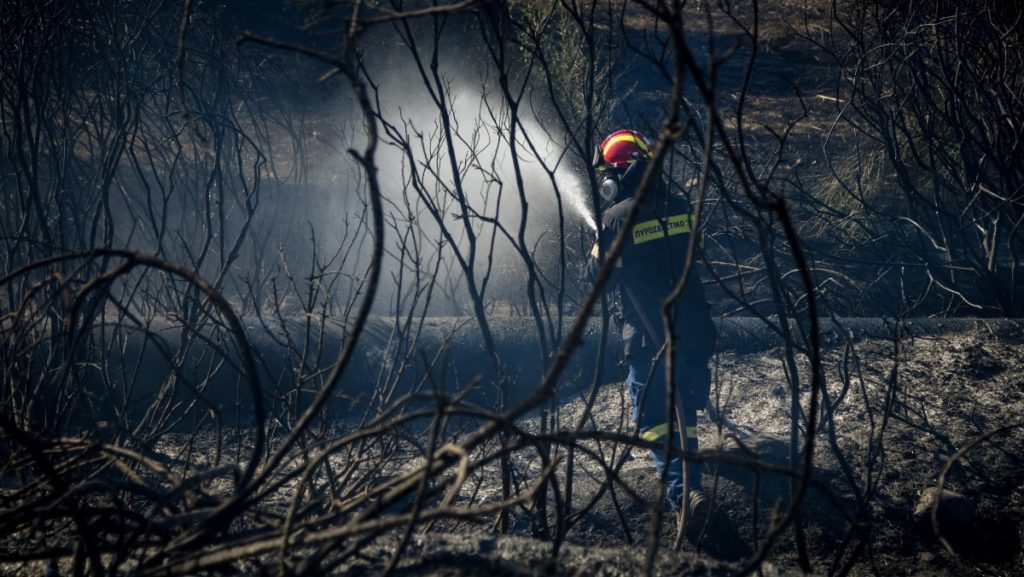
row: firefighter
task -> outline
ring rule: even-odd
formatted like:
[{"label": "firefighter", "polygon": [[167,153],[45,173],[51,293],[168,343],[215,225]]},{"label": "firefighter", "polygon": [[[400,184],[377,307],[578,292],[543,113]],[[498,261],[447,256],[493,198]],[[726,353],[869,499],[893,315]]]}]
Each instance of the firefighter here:
[{"label": "firefighter", "polygon": [[[698,450],[696,412],[707,404],[710,386],[709,360],[713,351],[716,333],[699,276],[693,271],[673,309],[674,379],[678,397],[671,414],[682,418],[682,424],[675,422],[671,439],[667,439],[669,407],[664,361],[666,339],[661,304],[680,280],[687,262],[688,245],[693,225],[689,201],[680,194],[672,193],[663,177],[659,176],[650,184],[634,224],[626,235],[626,242],[608,287],[617,290],[621,309],[622,332],[633,418],[644,440],[662,443],[669,441],[678,448],[681,430],[684,434],[688,451]],[[651,157],[652,143],[641,134],[631,130],[619,130],[609,135],[596,150],[593,165],[597,173],[602,204],[601,233],[591,252],[588,270],[592,280],[600,265],[599,256],[607,252],[635,203],[634,194]],[[692,515],[706,515],[708,504],[701,487],[700,466],[694,462],[686,468],[690,493],[685,501]],[[677,458],[669,463],[666,490],[668,504],[675,512],[681,508],[683,486],[683,462]],[[653,450],[652,455],[659,474],[664,474],[665,465],[662,450]]]}]

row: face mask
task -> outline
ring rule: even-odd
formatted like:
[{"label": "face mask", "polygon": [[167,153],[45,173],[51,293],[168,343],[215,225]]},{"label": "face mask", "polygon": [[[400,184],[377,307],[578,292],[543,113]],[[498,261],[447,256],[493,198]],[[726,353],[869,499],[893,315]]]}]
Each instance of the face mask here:
[{"label": "face mask", "polygon": [[605,203],[610,203],[614,201],[618,195],[620,189],[617,176],[611,171],[607,171],[604,175],[602,182],[600,183],[598,192]]},{"label": "face mask", "polygon": [[604,170],[598,192],[605,203],[610,203],[618,199],[621,193],[632,194],[632,190],[638,184],[643,173],[645,162],[639,161],[633,161],[621,175],[614,169]]}]

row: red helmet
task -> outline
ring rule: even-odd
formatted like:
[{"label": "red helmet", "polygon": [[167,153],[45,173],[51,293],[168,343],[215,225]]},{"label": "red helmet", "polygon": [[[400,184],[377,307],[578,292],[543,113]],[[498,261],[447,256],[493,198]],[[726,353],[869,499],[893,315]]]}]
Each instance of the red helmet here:
[{"label": "red helmet", "polygon": [[647,138],[640,133],[632,130],[623,129],[614,132],[605,138],[595,153],[594,164],[595,168],[602,169],[612,168],[623,169],[639,160],[648,160],[651,156],[651,145]]}]

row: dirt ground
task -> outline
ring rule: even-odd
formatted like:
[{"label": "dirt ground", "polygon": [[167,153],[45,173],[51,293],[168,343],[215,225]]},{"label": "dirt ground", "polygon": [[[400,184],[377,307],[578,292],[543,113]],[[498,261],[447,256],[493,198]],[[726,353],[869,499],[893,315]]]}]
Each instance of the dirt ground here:
[{"label": "dirt ground", "polygon": [[[676,552],[676,519],[658,503],[658,477],[648,454],[599,435],[632,435],[628,397],[622,383],[599,388],[591,418],[581,421],[587,393],[563,395],[551,421],[556,430],[592,433],[574,456],[571,526],[557,555],[550,540],[538,539],[537,511],[525,505],[512,511],[510,536],[499,536],[490,518],[467,521],[438,521],[425,532],[417,530],[392,574],[449,576],[542,575],[655,575],[791,577],[802,574],[796,527],[803,533],[810,575],[939,577],[1024,575],[1024,334],[1019,323],[1006,321],[993,331],[985,323],[909,329],[899,341],[875,336],[848,341],[831,338],[822,352],[827,392],[818,398],[826,407],[816,431],[809,490],[801,497],[797,521],[785,528],[757,564],[753,562],[775,522],[787,512],[799,470],[790,466],[791,405],[785,349],[781,346],[729,347],[714,360],[714,401],[721,418],[716,423],[703,412],[699,423],[705,486],[713,501],[707,524],[689,526]],[[381,574],[400,535],[384,534],[335,572],[347,575]],[[486,504],[500,499],[497,462],[471,479],[472,495],[459,494],[462,503]],[[542,468],[533,450],[515,452],[514,477],[521,490],[538,477]],[[809,366],[804,355],[796,355],[802,412],[810,408]],[[926,499],[941,480],[945,492],[936,513],[939,535],[934,529]],[[0,574],[40,575],[42,563],[0,567]],[[281,502],[264,502],[269,512],[287,509],[289,491],[283,486]],[[558,474],[564,492],[568,457],[563,450]],[[520,424],[527,433],[540,430],[536,415]],[[799,446],[806,442],[806,416],[800,415]],[[264,571],[255,559],[239,568]]]}]

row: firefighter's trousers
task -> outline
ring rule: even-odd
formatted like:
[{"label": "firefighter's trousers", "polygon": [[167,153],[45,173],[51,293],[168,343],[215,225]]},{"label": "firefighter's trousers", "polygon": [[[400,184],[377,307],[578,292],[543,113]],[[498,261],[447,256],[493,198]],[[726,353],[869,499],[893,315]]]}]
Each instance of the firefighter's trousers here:
[{"label": "firefighter's trousers", "polygon": [[[628,384],[632,405],[632,417],[644,440],[664,444],[669,433],[668,412],[668,398],[664,367],[661,361],[652,367],[650,362],[635,362],[631,360],[629,364]],[[686,450],[696,452],[699,447],[696,422],[698,408],[703,408],[706,398],[698,405],[698,399],[687,393],[687,387],[693,387],[699,391],[706,390],[707,381],[701,382],[697,379],[711,379],[706,364],[702,367],[686,367],[676,372],[675,385],[682,394],[684,406],[682,416],[686,433]],[[678,511],[683,487],[683,463],[680,458],[671,459],[668,470],[666,484],[666,494],[669,506]],[[689,462],[686,467],[690,490],[701,489],[701,473],[699,463]],[[660,476],[665,474],[664,449],[651,450],[651,455]],[[678,421],[672,425],[671,443],[673,447],[680,447],[680,425]],[[672,410],[674,416],[678,411]]]}]

